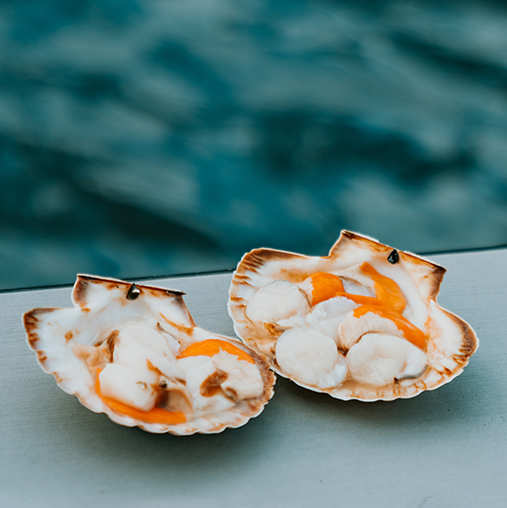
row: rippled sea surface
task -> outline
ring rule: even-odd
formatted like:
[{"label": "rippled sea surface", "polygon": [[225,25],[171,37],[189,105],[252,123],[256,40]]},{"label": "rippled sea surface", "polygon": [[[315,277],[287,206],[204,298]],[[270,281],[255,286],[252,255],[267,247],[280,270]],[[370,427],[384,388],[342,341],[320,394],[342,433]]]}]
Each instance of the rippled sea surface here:
[{"label": "rippled sea surface", "polygon": [[0,175],[3,190],[0,202],[0,289],[70,283],[78,272],[129,278],[233,268],[244,251],[261,246],[325,255],[343,227],[367,234],[396,247],[420,253],[507,244],[507,7],[500,1],[342,1],[114,0],[78,1],[0,1]]}]

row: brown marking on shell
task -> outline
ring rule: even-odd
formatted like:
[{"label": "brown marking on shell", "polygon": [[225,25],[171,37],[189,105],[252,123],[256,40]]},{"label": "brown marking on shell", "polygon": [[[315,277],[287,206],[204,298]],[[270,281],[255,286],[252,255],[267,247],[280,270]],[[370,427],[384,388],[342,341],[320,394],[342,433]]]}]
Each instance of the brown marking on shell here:
[{"label": "brown marking on shell", "polygon": [[153,296],[158,297],[166,298],[168,296],[174,297],[180,301],[183,302],[183,301],[180,297],[186,294],[182,291],[181,291],[154,286],[141,284],[136,284],[136,287],[145,291]]},{"label": "brown marking on shell", "polygon": [[151,361],[147,359],[146,361],[147,367],[148,369],[153,371],[158,375],[165,377],[165,376],[162,371],[159,370],[158,367],[154,366],[152,362]]},{"label": "brown marking on shell", "polygon": [[126,282],[116,279],[85,275],[83,274],[78,274],[77,279],[72,294],[72,301],[81,307],[83,307],[88,303],[87,298],[87,294],[90,287],[94,285],[99,285],[108,290],[116,289],[127,284]]},{"label": "brown marking on shell", "polygon": [[213,433],[216,433],[222,430],[222,424],[218,423],[214,423],[211,428]]},{"label": "brown marking on shell", "polygon": [[[478,339],[473,329],[462,319],[453,313],[443,308],[436,304],[438,310],[442,312],[456,324],[461,329],[462,337],[460,348],[460,353],[456,354],[451,357],[457,364],[455,368],[451,370],[443,366],[437,372],[444,372],[448,377],[454,374],[466,366],[471,356],[474,354],[478,347]],[[438,336],[439,330],[434,328],[433,320],[429,319],[426,324],[428,330],[428,334],[432,335],[431,331],[433,327],[433,334]]]},{"label": "brown marking on shell", "polygon": [[[159,368],[152,364],[151,360],[147,360],[147,367],[150,371],[151,370],[161,377],[160,386],[166,389],[169,385],[167,383],[168,378],[166,376]],[[180,385],[186,386],[187,383],[185,379],[175,378],[174,377],[174,382]]]},{"label": "brown marking on shell", "polygon": [[273,355],[272,362],[273,366],[278,369],[282,369],[281,368],[277,361],[276,354],[274,357]]},{"label": "brown marking on shell", "polygon": [[162,327],[159,321],[158,323],[157,321],[156,328],[159,332],[166,333],[170,333]]},{"label": "brown marking on shell", "polygon": [[107,347],[111,356],[112,357],[117,340],[119,336],[119,330],[115,330],[110,333],[110,334],[105,341],[107,345]]},{"label": "brown marking on shell", "polygon": [[276,339],[285,331],[285,329],[279,325],[275,323],[270,322],[268,323],[264,323],[264,327],[271,336]]},{"label": "brown marking on shell", "polygon": [[96,346],[79,344],[72,344],[72,351],[76,357],[85,363],[89,370],[94,370],[97,368],[102,367],[106,364],[111,362],[111,353],[105,343],[100,346]]},{"label": "brown marking on shell", "polygon": [[[181,291],[144,284],[135,284],[136,288],[142,291],[139,298],[147,295],[158,298],[164,298],[171,297],[174,305],[178,306],[184,316],[184,318],[189,325],[187,326],[168,319],[162,314],[163,319],[183,333],[189,333],[196,325],[182,297],[185,293]],[[92,285],[97,285],[102,287],[107,290],[122,288],[128,293],[129,289],[132,287],[132,283],[118,279],[78,274],[72,295],[73,302],[81,307],[81,310],[86,310],[83,306],[87,304],[87,292]],[[124,304],[134,303],[137,300],[129,300],[125,298]]]},{"label": "brown marking on shell", "polygon": [[67,342],[71,341],[74,335],[72,331],[71,332],[70,330],[66,332],[64,336]]},{"label": "brown marking on shell", "polygon": [[195,325],[193,326],[187,326],[180,323],[178,323],[167,318],[164,314],[160,313],[160,316],[170,325],[175,328],[179,331],[190,336],[193,334]]},{"label": "brown marking on shell", "polygon": [[461,329],[463,333],[463,337],[462,344],[460,350],[460,362],[467,362],[470,356],[477,350],[478,344],[477,337],[475,333],[469,325],[463,320],[456,315],[448,311],[444,311]]},{"label": "brown marking on shell", "polygon": [[355,246],[359,245],[375,253],[385,253],[390,254],[393,248],[379,242],[372,238],[347,230],[342,230],[339,238],[331,248],[329,253],[329,257],[334,257],[339,254],[351,245],[351,244]]},{"label": "brown marking on shell", "polygon": [[[87,292],[91,285],[98,285],[107,290],[117,289],[123,287],[127,292],[132,287],[132,283],[119,279],[81,274],[78,274],[76,283],[75,283],[72,296],[74,302],[81,306],[87,302]],[[169,296],[180,297],[185,294],[184,292],[145,284],[136,284],[135,285],[138,289],[146,291],[147,293],[157,297],[165,297]]]},{"label": "brown marking on shell", "polygon": [[[344,254],[344,252],[351,248],[366,249],[373,253],[378,255],[382,254],[387,259],[393,250],[393,247],[381,243],[371,238],[344,229],[337,241],[330,250],[329,257],[335,258]],[[429,279],[430,285],[428,294],[430,298],[436,298],[439,292],[440,288],[446,269],[441,266],[411,252],[394,249],[398,252],[399,259],[398,263],[405,263],[417,267],[424,275],[420,276],[419,284],[424,280]]]},{"label": "brown marking on shell", "polygon": [[[162,314],[163,317],[166,322],[179,328],[183,327],[184,329],[189,330],[196,326],[196,325],[182,297],[185,294],[181,292],[179,293],[172,290],[165,290],[165,297],[169,296],[173,297],[172,301],[173,305],[177,305],[181,311],[184,315],[184,318],[188,324],[188,326],[172,321],[167,318]],[[158,297],[162,297],[162,294],[157,294]],[[153,289],[161,289],[159,288],[150,288]],[[146,286],[139,286],[142,287],[148,287]]]},{"label": "brown marking on shell", "polygon": [[[412,256],[412,262],[415,264],[419,263],[427,266],[432,265],[428,268],[432,271],[426,275],[421,279],[430,281],[429,292],[429,297],[435,300],[439,293],[440,289],[446,270],[445,268],[435,264],[432,264],[421,258],[417,258],[416,256]],[[406,255],[404,252],[400,254]]]},{"label": "brown marking on shell", "polygon": [[392,389],[394,397],[399,397],[401,394],[401,386],[399,385],[399,381],[395,379],[394,383],[393,384],[393,389]]},{"label": "brown marking on shell", "polygon": [[27,332],[31,332],[38,328],[38,324],[40,320],[40,316],[58,310],[57,308],[36,308],[24,314],[23,318],[24,326]]},{"label": "brown marking on shell", "polygon": [[212,374],[205,379],[201,384],[199,390],[201,395],[205,397],[211,397],[222,391],[221,384],[228,378],[228,374],[219,370],[217,370]]},{"label": "brown marking on shell", "polygon": [[300,257],[301,259],[305,259],[305,257],[294,253],[272,249],[264,248],[260,249],[256,249],[244,255],[239,265],[237,272],[244,275],[248,270],[256,272],[267,262],[275,260],[280,261],[280,260],[293,259],[296,257]]},{"label": "brown marking on shell", "polygon": [[250,276],[249,276],[245,274],[237,274],[237,279],[246,284],[250,284],[249,283],[251,280]]},{"label": "brown marking on shell", "polygon": [[30,346],[33,350],[36,350],[37,348],[37,343],[39,340],[39,339],[38,335],[34,332],[30,332],[27,337],[28,342]]},{"label": "brown marking on shell", "polygon": [[284,280],[286,280],[295,284],[300,283],[304,281],[314,273],[314,270],[301,270],[303,269],[296,270],[280,269],[278,273],[278,277]]},{"label": "brown marking on shell", "polygon": [[88,288],[88,284],[84,276],[79,276],[79,274],[73,290],[72,295],[72,299],[74,303],[82,307],[85,305],[85,296]]},{"label": "brown marking on shell", "polygon": [[[411,252],[394,249],[398,252],[399,259],[398,263],[410,265],[417,268],[421,273],[417,282],[418,285],[429,280],[429,285],[427,294],[429,298],[436,299],[445,274],[447,270],[442,266]],[[369,249],[374,252],[381,253],[387,258],[393,249],[392,247],[350,231],[343,232],[346,243],[354,243]],[[340,245],[341,236],[331,250],[334,255],[340,251],[339,243]],[[339,249],[334,251],[335,246]]]},{"label": "brown marking on shell", "polygon": [[274,394],[273,386],[276,380],[276,377],[274,373],[269,367],[268,362],[253,349],[250,353],[256,364],[259,369],[263,383],[263,395],[255,399],[248,400],[251,411],[259,411]]},{"label": "brown marking on shell", "polygon": [[264,258],[260,253],[265,251],[262,250],[255,250],[244,256],[241,262],[242,268],[242,272],[239,272],[244,274],[247,270],[256,271],[265,263]]},{"label": "brown marking on shell", "polygon": [[262,336],[258,336],[255,338],[251,337],[247,337],[244,339],[246,344],[250,349],[250,355],[253,350],[255,352],[257,358],[262,358],[263,361],[268,363],[271,365],[272,361],[275,356],[274,349],[276,342],[271,336],[266,336],[265,334]]},{"label": "brown marking on shell", "polygon": [[187,388],[174,386],[166,389],[161,390],[157,399],[156,406],[171,411],[180,411],[187,414],[193,412],[193,405],[190,394],[189,395]]},{"label": "brown marking on shell", "polygon": [[223,391],[227,398],[228,398],[234,402],[238,401],[238,395],[236,391],[236,390],[231,387],[229,387],[223,390]]},{"label": "brown marking on shell", "polygon": [[28,312],[23,315],[23,321],[24,325],[27,335],[27,340],[30,347],[35,351],[36,351],[39,338],[37,331],[39,327],[40,317],[46,314],[59,310],[58,308],[37,308]]}]

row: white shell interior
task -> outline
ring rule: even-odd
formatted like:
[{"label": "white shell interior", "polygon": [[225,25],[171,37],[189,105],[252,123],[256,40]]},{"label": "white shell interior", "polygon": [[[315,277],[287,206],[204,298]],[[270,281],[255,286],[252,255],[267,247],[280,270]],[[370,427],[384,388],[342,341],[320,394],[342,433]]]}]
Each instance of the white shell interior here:
[{"label": "white shell interior", "polygon": [[[128,297],[132,284],[123,281],[79,275],[73,293],[74,308],[61,309],[35,309],[25,315],[29,346],[36,352],[39,363],[45,371],[54,375],[59,386],[66,392],[77,396],[84,405],[93,411],[106,413],[116,423],[128,426],[138,426],[150,432],[160,433],[167,432],[180,435],[219,432],[228,427],[238,427],[259,414],[273,394],[274,377],[265,362],[238,340],[211,333],[195,325],[182,299],[182,293],[149,286],[138,285],[133,299]],[[185,421],[174,423],[155,423],[124,414],[116,407],[107,402],[111,399],[140,411],[150,412],[158,405],[162,393],[171,398],[170,403],[185,414]],[[210,339],[228,342],[248,355],[251,362],[223,350],[211,356],[201,355],[178,357],[188,346]],[[203,390],[211,381],[213,390],[208,393]]]},{"label": "white shell interior", "polygon": [[[396,251],[398,257],[395,263],[387,261],[393,249],[367,237],[344,231],[327,257],[313,257],[269,249],[257,249],[245,255],[238,265],[231,284],[228,309],[238,336],[265,358],[276,372],[311,390],[322,391],[342,400],[356,399],[370,401],[412,397],[425,390],[435,389],[460,374],[478,345],[476,335],[467,323],[435,303],[445,269],[411,253]],[[397,324],[370,312],[357,319],[352,312],[360,305],[339,295],[311,306],[310,276],[321,271],[339,276],[347,293],[375,297],[374,281],[360,269],[366,262],[382,275],[396,282],[406,302],[402,317],[427,335],[427,344],[424,351],[405,339]]]}]

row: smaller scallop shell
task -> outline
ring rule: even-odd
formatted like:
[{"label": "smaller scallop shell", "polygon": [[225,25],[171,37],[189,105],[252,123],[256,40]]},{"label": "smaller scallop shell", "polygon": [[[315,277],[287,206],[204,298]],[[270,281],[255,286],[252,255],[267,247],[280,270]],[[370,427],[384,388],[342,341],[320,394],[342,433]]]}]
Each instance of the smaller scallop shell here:
[{"label": "smaller scallop shell", "polygon": [[[75,395],[84,406],[97,413],[105,412],[112,421],[125,426],[137,426],[148,432],[187,435],[195,433],[218,433],[226,428],[243,426],[250,419],[260,414],[273,394],[274,376],[263,359],[238,340],[208,332],[196,326],[182,298],[184,293],[153,286],[134,284],[115,279],[78,275],[72,294],[73,308],[38,308],[24,314],[24,322],[29,346],[37,355],[38,363],[44,371],[54,376],[59,387],[69,394]],[[112,390],[127,391],[126,397],[131,397],[126,385],[156,398],[155,409],[138,410],[101,393],[106,378],[100,375],[107,368],[112,373]],[[123,366],[125,359],[141,366],[134,374]],[[154,343],[143,349],[136,341],[141,334]],[[115,372],[127,373],[127,384],[115,377]],[[127,334],[135,338],[125,348]],[[136,379],[139,372],[149,378]],[[149,359],[136,355],[141,350]]]},{"label": "smaller scallop shell", "polygon": [[[478,346],[478,340],[472,328],[460,318],[439,306],[436,302],[445,269],[417,255],[396,250],[368,237],[348,231],[343,231],[327,257],[314,257],[270,249],[256,249],[244,255],[234,273],[230,288],[228,308],[237,335],[268,362],[275,372],[310,390],[327,393],[338,399],[371,401],[413,397],[426,390],[433,390],[452,380],[461,373]],[[313,276],[337,277],[342,288],[334,297],[332,291],[318,303],[313,302]],[[368,306],[368,302],[383,304],[384,314]],[[378,280],[385,281],[392,288],[382,288]],[[396,298],[402,302],[398,309]],[[391,289],[399,296],[390,294]]]}]

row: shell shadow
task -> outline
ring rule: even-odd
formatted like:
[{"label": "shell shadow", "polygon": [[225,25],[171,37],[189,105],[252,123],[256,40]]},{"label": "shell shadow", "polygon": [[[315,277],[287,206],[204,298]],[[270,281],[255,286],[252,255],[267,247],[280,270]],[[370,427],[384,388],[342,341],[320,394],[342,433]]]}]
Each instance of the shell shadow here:
[{"label": "shell shadow", "polygon": [[419,425],[424,422],[426,426],[440,426],[444,424],[454,425],[457,421],[462,421],[478,413],[468,384],[472,381],[458,378],[452,382],[436,390],[424,392],[411,399],[399,399],[392,401],[363,402],[355,400],[341,401],[323,393],[317,393],[303,388],[285,379],[278,381],[279,392],[283,383],[283,390],[297,408],[297,412],[310,411],[316,417],[323,419],[332,419],[338,425],[349,425],[369,427],[374,426],[378,428],[395,426]]},{"label": "shell shadow", "polygon": [[77,459],[96,464],[99,470],[114,466],[116,475],[130,475],[134,469],[151,483],[156,480],[165,481],[178,488],[191,488],[191,479],[197,475],[210,481],[241,470],[253,470],[266,464],[274,455],[292,447],[294,439],[304,431],[316,440],[333,433],[350,434],[351,439],[378,433],[390,438],[392,429],[416,431],[429,437],[444,426],[450,431],[458,424],[477,414],[478,408],[468,389],[475,379],[471,376],[453,382],[435,391],[422,393],[417,398],[387,402],[368,403],[357,401],[340,401],[329,396],[304,389],[285,379],[278,377],[275,396],[260,415],[241,427],[210,435],[174,436],[170,434],[151,434],[136,428],[123,427],[112,422],[103,414],[95,414],[86,409],[74,398],[55,391],[51,411],[43,404],[44,398],[34,398],[34,411],[38,405],[46,420],[44,433],[51,447],[57,442]]},{"label": "shell shadow", "polygon": [[114,464],[117,474],[128,473],[133,469],[140,470],[143,477],[170,478],[173,484],[177,478],[182,483],[189,483],[188,473],[212,476],[217,464],[221,465],[222,473],[237,466],[240,461],[243,467],[255,467],[256,461],[262,460],[262,442],[265,438],[265,427],[262,421],[263,413],[242,427],[225,429],[222,433],[208,435],[198,434],[187,436],[177,436],[169,434],[152,434],[137,428],[124,427],[109,420],[105,414],[95,414],[84,408],[76,399],[73,407],[69,407],[69,397],[65,397],[66,422],[79,421],[78,426],[65,423],[58,427],[59,438],[73,454],[83,457],[106,468]]}]

